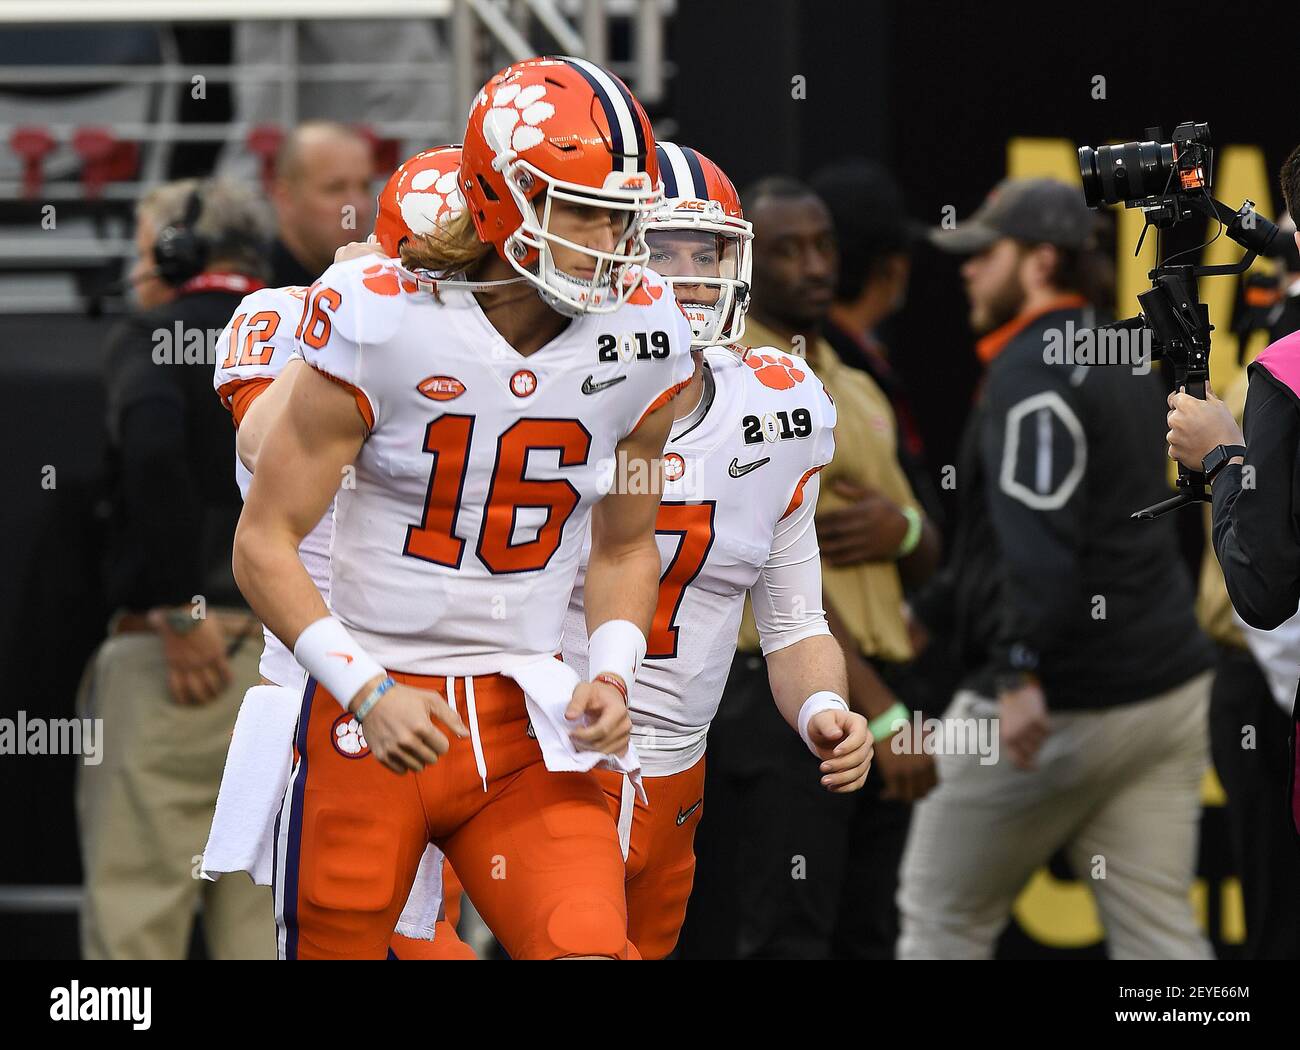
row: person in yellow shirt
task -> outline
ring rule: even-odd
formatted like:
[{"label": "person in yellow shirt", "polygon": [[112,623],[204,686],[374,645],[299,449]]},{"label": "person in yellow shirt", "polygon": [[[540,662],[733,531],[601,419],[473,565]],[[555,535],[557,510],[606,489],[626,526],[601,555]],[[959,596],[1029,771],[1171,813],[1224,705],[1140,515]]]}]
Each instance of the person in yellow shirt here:
[{"label": "person in yellow shirt", "polygon": [[707,793],[712,807],[699,829],[697,878],[680,950],[686,958],[891,958],[897,926],[893,891],[911,807],[900,797],[885,797],[885,783],[906,784],[909,795],[919,797],[934,783],[931,759],[909,745],[896,753],[889,741],[893,724],[910,716],[885,683],[914,653],[903,612],[905,584],[925,579],[937,567],[940,545],[937,531],[926,518],[897,460],[895,419],[888,399],[868,374],[843,364],[821,334],[836,289],[837,251],[831,213],[810,188],[795,180],[776,176],[759,181],[744,197],[745,210],[755,227],[752,301],[743,342],[803,356],[837,402],[836,456],[823,471],[816,526],[823,557],[823,597],[833,631],[846,652],[852,706],[870,718],[881,770],[895,764],[895,775],[873,774],[853,802],[824,801],[816,779],[805,773],[780,735],[751,618],[747,614],[722,707],[710,733]]}]

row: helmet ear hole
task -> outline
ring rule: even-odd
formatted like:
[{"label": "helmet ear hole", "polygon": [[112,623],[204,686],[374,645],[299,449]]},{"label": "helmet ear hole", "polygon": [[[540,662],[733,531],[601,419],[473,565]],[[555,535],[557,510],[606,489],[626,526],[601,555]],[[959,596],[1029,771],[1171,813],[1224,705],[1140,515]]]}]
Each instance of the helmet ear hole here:
[{"label": "helmet ear hole", "polygon": [[[484,195],[489,201],[496,202],[500,199],[491,186],[484,178],[481,174],[476,174],[476,179]],[[484,214],[480,211],[480,215]]]}]

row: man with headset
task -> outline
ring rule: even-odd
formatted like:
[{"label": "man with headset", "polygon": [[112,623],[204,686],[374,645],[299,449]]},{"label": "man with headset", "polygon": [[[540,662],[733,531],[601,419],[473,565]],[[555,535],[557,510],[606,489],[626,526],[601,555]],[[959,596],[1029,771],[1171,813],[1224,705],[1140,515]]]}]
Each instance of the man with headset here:
[{"label": "man with headset", "polygon": [[230,572],[232,540],[242,502],[229,470],[235,434],[210,388],[215,342],[243,295],[260,286],[271,227],[258,196],[237,183],[189,181],[161,185],[140,200],[137,212],[137,261],[130,274],[137,309],[113,329],[108,342],[106,382],[112,512],[106,538],[105,585],[107,606],[115,610],[104,641],[86,669],[78,702],[82,717],[102,718],[106,745],[102,764],[80,766],[77,803],[85,885],[81,938],[85,958],[185,958],[189,953],[195,910],[201,898],[208,955],[220,958],[275,958],[270,891],[243,880],[201,881],[196,876],[240,699],[258,679],[260,626],[244,604]]}]

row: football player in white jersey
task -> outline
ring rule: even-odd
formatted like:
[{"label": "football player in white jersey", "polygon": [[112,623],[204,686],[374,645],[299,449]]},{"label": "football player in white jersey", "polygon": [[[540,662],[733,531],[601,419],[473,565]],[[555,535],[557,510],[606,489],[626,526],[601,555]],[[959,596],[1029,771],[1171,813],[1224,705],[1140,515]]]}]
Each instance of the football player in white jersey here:
[{"label": "football player in white jersey", "polygon": [[[235,542],[234,573],[252,606],[308,672],[296,737],[297,760],[281,814],[277,846],[277,896],[285,957],[382,957],[428,841],[446,853],[488,926],[514,958],[625,957],[630,953],[618,835],[598,783],[585,772],[599,761],[636,773],[625,694],[643,655],[657,597],[660,562],[654,532],[659,486],[611,485],[617,463],[633,477],[654,477],[673,414],[671,399],[691,378],[690,327],[665,283],[648,269],[642,223],[661,198],[653,134],[643,110],[617,78],[581,58],[519,62],[494,76],[474,100],[459,173],[466,215],[404,249],[402,261],[363,258],[335,265],[309,290],[296,337],[306,364],[263,445]],[[586,578],[589,674],[584,682],[557,660],[565,611],[590,521],[592,546]],[[329,610],[296,553],[336,493]],[[610,340],[637,348],[628,361],[600,353]],[[453,273],[506,286],[472,290],[448,279]]]},{"label": "football player in white jersey", "polygon": [[[748,295],[750,230],[732,183],[717,166],[693,149],[662,142],[657,147],[666,200],[647,224],[652,266],[669,281],[689,318],[703,366],[675,402],[677,415],[665,453],[666,485],[655,525],[664,568],[646,658],[630,691],[633,736],[644,771],[648,805],[637,799],[627,778],[611,770],[597,770],[618,825],[626,865],[629,937],[644,959],[664,958],[676,945],[694,875],[693,839],[702,811],[706,737],[731,667],[746,595],[752,600],[775,701],[821,763],[822,784],[833,793],[859,790],[871,766],[872,742],[864,716],[848,711],[845,660],[827,625],[821,602],[820,560],[813,517],[817,499],[817,473],[833,456],[835,409],[830,396],[801,359],[739,345]],[[587,656],[581,572],[565,629],[565,658],[581,672]]]},{"label": "football player in white jersey", "polygon": [[[291,768],[294,730],[306,675],[289,650],[267,630],[260,666],[262,682],[246,695],[233,734],[211,832],[204,856],[204,876],[244,870],[260,885],[271,885],[275,821]],[[306,287],[262,288],[245,297],[218,341],[213,385],[237,428],[236,478],[245,497],[263,437],[284,407],[296,376],[307,364],[294,353],[294,333],[308,291]],[[459,146],[444,146],[418,153],[399,166],[379,194],[374,235],[367,245],[346,246],[336,259],[368,254],[394,258],[412,233],[429,234],[449,211],[464,210],[458,193],[445,192],[456,187],[460,162]],[[391,949],[398,958],[447,959],[475,957],[455,932],[455,916],[440,920],[444,862],[439,849],[428,846]],[[328,605],[329,563],[333,504],[298,546],[300,559]],[[353,726],[347,729],[360,748],[365,737]]]}]

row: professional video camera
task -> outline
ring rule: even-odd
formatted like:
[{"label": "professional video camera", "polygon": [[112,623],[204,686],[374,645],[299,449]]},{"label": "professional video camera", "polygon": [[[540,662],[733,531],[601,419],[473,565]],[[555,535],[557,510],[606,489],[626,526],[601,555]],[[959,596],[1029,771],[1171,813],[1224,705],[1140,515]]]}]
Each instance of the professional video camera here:
[{"label": "professional video camera", "polygon": [[[1178,125],[1168,143],[1160,128],[1147,129],[1147,140],[1077,150],[1087,206],[1122,203],[1128,208],[1141,208],[1146,218],[1138,249],[1151,226],[1163,231],[1187,219],[1203,216],[1218,221],[1229,237],[1247,250],[1238,263],[1216,266],[1183,264],[1173,265],[1163,262],[1157,232],[1157,264],[1148,274],[1153,287],[1137,297],[1142,310],[1138,316],[1103,326],[1105,330],[1149,333],[1152,358],[1166,358],[1173,366],[1175,387],[1204,400],[1209,375],[1210,331],[1207,306],[1198,300],[1196,278],[1203,276],[1237,275],[1249,268],[1259,253],[1265,251],[1278,233],[1276,225],[1255,211],[1254,201],[1246,200],[1236,212],[1210,195],[1214,156],[1208,124],[1189,122]],[[1210,500],[1203,473],[1179,464],[1176,496],[1133,513],[1134,518],[1149,519],[1186,505]]]}]

